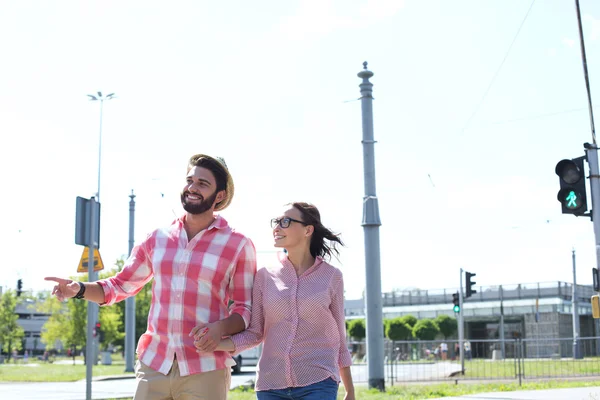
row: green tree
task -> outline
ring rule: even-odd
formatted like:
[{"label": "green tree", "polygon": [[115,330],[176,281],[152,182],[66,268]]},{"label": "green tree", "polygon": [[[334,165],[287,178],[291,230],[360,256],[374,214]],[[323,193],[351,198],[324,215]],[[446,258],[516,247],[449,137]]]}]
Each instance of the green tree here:
[{"label": "green tree", "polygon": [[87,301],[73,298],[74,299],[68,299],[66,303],[66,313],[68,316],[66,335],[62,338],[62,342],[74,350],[74,355],[76,354],[77,346],[81,348],[86,345],[87,336]]},{"label": "green tree", "polygon": [[8,353],[10,360],[11,350],[15,348],[19,351],[22,347],[22,340],[24,337],[24,330],[18,324],[18,315],[16,312],[17,298],[12,290],[7,290],[0,298],[0,346],[4,351]]},{"label": "green tree", "polygon": [[400,317],[401,320],[411,327],[412,330],[418,321],[417,318],[412,315],[407,315]]},{"label": "green tree", "polygon": [[68,299],[64,304],[54,297],[49,297],[40,307],[40,309],[51,315],[43,326],[41,334],[41,340],[46,346],[47,350],[56,349],[58,342],[73,350],[73,357],[77,352],[77,347],[81,348],[86,345],[87,321],[87,302],[76,299]]},{"label": "green tree", "polygon": [[99,320],[103,334],[103,340],[100,344],[103,349],[106,350],[112,345],[116,345],[118,343],[122,343],[125,336],[122,317],[118,307],[104,307],[100,309],[99,316]]},{"label": "green tree", "polygon": [[444,314],[445,315],[440,315],[436,318],[435,322],[436,322],[442,335],[446,338],[453,335],[457,330],[458,324],[456,319]]},{"label": "green tree", "polygon": [[412,330],[410,326],[405,322],[400,319],[402,318],[396,318],[389,320],[388,325],[387,323],[385,334],[387,338],[393,341],[409,339],[412,335]]},{"label": "green tree", "polygon": [[413,329],[413,335],[417,338],[421,340],[434,340],[439,332],[439,328],[434,320],[428,319],[420,319],[415,325]]},{"label": "green tree", "polygon": [[366,336],[366,332],[365,321],[364,319],[354,319],[349,321],[349,325],[348,332],[350,337],[354,338],[355,340],[359,341],[363,340]]},{"label": "green tree", "polygon": [[65,310],[66,306],[54,297],[49,297],[40,306],[41,311],[49,314],[50,316],[43,326],[41,334],[41,340],[49,351],[56,348],[57,342],[62,342],[67,336],[69,328],[68,325],[68,316]]}]

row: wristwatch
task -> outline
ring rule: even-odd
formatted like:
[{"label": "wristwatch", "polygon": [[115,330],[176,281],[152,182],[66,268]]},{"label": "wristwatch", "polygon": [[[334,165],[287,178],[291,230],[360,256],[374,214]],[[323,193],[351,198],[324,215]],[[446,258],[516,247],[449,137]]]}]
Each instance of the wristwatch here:
[{"label": "wristwatch", "polygon": [[74,298],[78,299],[82,299],[84,298],[84,294],[86,289],[85,285],[81,282],[76,282],[79,284],[80,288],[78,292],[74,297]]}]

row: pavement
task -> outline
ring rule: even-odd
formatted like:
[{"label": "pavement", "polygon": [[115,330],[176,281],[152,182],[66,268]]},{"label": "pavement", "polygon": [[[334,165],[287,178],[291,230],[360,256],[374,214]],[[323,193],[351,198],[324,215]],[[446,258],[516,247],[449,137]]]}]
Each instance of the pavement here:
[{"label": "pavement", "polygon": [[470,395],[466,395],[457,397],[445,397],[432,400],[600,400],[600,386],[596,387],[572,388],[541,390],[502,392],[496,392],[482,393]]}]

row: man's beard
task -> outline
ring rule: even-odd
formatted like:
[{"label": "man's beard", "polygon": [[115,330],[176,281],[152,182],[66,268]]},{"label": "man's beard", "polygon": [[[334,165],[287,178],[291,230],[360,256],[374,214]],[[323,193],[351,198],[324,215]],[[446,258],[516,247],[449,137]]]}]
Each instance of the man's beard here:
[{"label": "man's beard", "polygon": [[194,215],[201,214],[209,210],[212,206],[216,198],[218,191],[215,189],[215,193],[209,197],[205,199],[200,194],[195,194],[202,199],[200,203],[194,204],[187,203],[186,195],[188,192],[181,193],[181,199],[182,205],[185,211],[189,213]]}]

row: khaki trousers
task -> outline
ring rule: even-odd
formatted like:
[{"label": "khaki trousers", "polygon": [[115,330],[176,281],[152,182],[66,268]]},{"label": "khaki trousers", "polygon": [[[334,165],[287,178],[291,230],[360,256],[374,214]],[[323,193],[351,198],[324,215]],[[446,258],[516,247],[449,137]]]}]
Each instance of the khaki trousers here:
[{"label": "khaki trousers", "polygon": [[134,400],[226,400],[230,388],[231,380],[231,369],[228,368],[185,376],[180,376],[177,360],[174,360],[172,368],[166,376],[152,369],[138,360],[136,366],[136,373],[137,387]]}]

